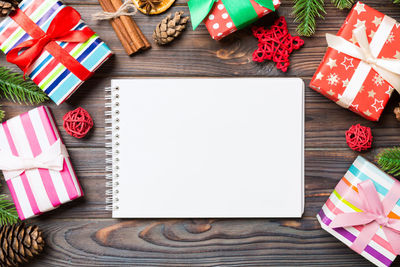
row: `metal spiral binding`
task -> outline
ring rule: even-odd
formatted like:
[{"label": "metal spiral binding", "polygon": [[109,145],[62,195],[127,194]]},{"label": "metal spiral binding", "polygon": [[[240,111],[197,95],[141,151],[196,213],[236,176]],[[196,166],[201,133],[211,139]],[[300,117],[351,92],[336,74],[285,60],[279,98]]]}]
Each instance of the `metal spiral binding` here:
[{"label": "metal spiral binding", "polygon": [[105,100],[106,98],[105,110],[106,136],[105,134],[106,144],[106,165],[105,169],[106,173],[106,187],[108,188],[106,191],[106,210],[112,211],[119,209],[118,204],[119,184],[118,180],[119,176],[119,168],[118,164],[119,160],[118,154],[119,156],[119,116],[118,118],[119,112],[119,88],[117,87],[113,88],[109,87],[105,89],[106,93]]}]

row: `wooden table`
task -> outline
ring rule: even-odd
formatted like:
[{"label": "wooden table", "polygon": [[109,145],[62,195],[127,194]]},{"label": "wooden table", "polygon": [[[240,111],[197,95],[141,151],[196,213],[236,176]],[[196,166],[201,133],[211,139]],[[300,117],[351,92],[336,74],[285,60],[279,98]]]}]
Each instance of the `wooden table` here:
[{"label": "wooden table", "polygon": [[[238,32],[219,42],[212,40],[202,24],[196,32],[188,29],[179,40],[167,47],[154,46],[151,50],[128,58],[108,22],[97,23],[90,20],[91,14],[101,10],[96,0],[68,0],[67,3],[76,8],[90,25],[110,46],[116,55],[108,62],[64,104],[58,107],[50,103],[59,128],[68,148],[86,196],[30,221],[43,227],[48,245],[42,256],[35,260],[33,266],[209,266],[213,265],[258,266],[307,266],[316,265],[339,266],[370,266],[370,263],[320,228],[315,216],[339,180],[358,154],[351,151],[345,143],[344,133],[352,124],[361,123],[372,128],[374,136],[374,149],[362,155],[371,160],[383,148],[400,144],[400,123],[396,121],[392,113],[394,107],[400,101],[397,93],[392,97],[379,123],[370,122],[340,107],[307,87],[306,92],[306,207],[303,219],[230,219],[120,220],[112,219],[110,212],[105,211],[105,179],[104,174],[105,158],[104,121],[104,88],[110,85],[110,78],[146,77],[207,76],[217,77],[246,76],[302,77],[308,84],[325,52],[326,44],[324,38],[325,32],[336,33],[348,12],[340,11],[327,1],[327,18],[319,23],[319,27],[314,37],[307,39],[304,48],[292,55],[290,71],[286,74],[276,70],[274,63],[256,64],[251,61],[251,56],[257,44],[249,29]],[[95,119],[95,129],[86,140],[78,140],[67,135],[62,129],[62,116],[68,111],[79,106],[85,107]],[[393,5],[390,0],[365,0],[366,3],[392,17],[400,20],[400,7]],[[151,38],[152,31],[164,15],[151,17],[139,14],[134,18],[147,37]],[[32,108],[9,102],[3,99],[1,103],[9,118]],[[284,0],[278,14],[288,18],[290,30],[294,35],[296,25],[291,21],[292,1]],[[188,14],[186,0],[177,0],[170,12],[183,10]],[[273,16],[267,16],[261,23],[270,24],[273,20]],[[5,62],[5,56],[0,56],[1,65],[13,67]],[[291,109],[282,99],[282,109]],[[8,193],[7,187],[2,187],[3,191]],[[265,203],[266,207],[277,203]],[[271,124],[271,131],[277,130]],[[282,145],[282,149],[291,150]]]}]

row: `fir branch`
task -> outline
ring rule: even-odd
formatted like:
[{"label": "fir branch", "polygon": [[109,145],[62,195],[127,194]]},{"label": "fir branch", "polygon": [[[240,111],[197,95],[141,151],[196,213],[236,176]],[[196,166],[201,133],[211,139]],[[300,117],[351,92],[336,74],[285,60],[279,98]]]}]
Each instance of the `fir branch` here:
[{"label": "fir branch", "polygon": [[396,4],[400,4],[400,0],[393,0],[393,3]]},{"label": "fir branch", "polygon": [[[354,2],[354,0],[331,0],[331,1],[337,8],[342,9],[349,9],[353,6]],[[396,1],[400,1],[400,0],[394,0]]]},{"label": "fir branch", "polygon": [[294,0],[293,13],[295,16],[295,21],[300,23],[297,29],[298,35],[306,36],[310,36],[315,33],[316,25],[316,18],[323,18],[326,13],[324,6],[324,0]]},{"label": "fir branch", "polygon": [[6,224],[10,225],[18,222],[19,220],[18,214],[15,208],[13,203],[8,200],[6,195],[2,194],[1,196],[0,194],[0,224],[2,225],[6,225]]},{"label": "fir branch", "polygon": [[0,65],[0,89],[3,93],[6,98],[15,102],[22,103],[38,104],[48,100],[48,96],[34,83],[30,80],[24,80],[22,74],[17,73],[13,72],[6,68]]},{"label": "fir branch", "polygon": [[400,147],[395,147],[393,148],[384,150],[384,151],[380,153],[377,157],[378,163],[384,171],[388,172],[388,173],[393,175],[396,176],[400,175]]}]

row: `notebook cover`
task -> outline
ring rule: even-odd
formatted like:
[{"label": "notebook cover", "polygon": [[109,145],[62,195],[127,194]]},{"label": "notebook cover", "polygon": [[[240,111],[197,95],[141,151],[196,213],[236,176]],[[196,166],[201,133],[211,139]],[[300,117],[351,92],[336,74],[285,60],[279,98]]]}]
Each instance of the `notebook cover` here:
[{"label": "notebook cover", "polygon": [[108,202],[115,218],[131,218],[272,217],[301,217],[304,209],[304,86],[302,79],[292,78],[201,78],[197,79],[147,79],[113,80],[108,115],[110,146],[108,185],[113,187],[108,191]]}]

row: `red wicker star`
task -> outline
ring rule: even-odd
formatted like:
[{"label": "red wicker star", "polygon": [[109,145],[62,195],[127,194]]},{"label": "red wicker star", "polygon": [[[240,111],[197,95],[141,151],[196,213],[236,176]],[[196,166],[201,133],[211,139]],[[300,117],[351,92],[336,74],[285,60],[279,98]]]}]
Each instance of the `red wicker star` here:
[{"label": "red wicker star", "polygon": [[253,61],[258,62],[262,62],[266,60],[272,60],[277,63],[277,68],[285,73],[290,65],[289,57],[292,52],[299,49],[304,45],[304,41],[298,36],[294,37],[290,35],[287,27],[287,23],[284,17],[280,17],[269,30],[262,26],[256,26],[252,28],[253,35],[258,39],[258,48],[254,51],[253,56]]}]

